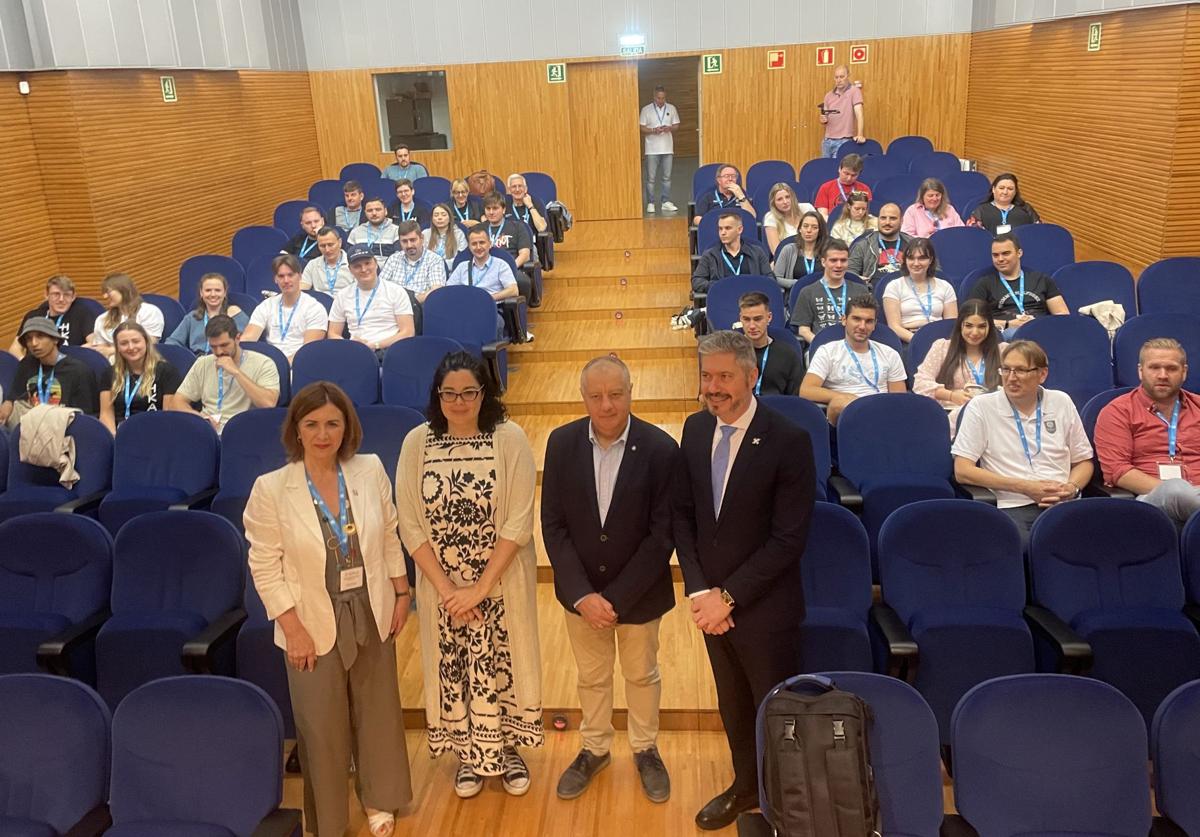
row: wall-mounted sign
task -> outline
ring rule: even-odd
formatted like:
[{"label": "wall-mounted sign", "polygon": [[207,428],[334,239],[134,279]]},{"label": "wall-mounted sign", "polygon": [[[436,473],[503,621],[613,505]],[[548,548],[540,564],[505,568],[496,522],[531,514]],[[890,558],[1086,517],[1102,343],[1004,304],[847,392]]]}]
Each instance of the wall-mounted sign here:
[{"label": "wall-mounted sign", "polygon": [[864,44],[850,46],[850,64],[864,64],[868,63],[869,57],[869,52],[868,45]]},{"label": "wall-mounted sign", "polygon": [[723,54],[706,54],[702,55],[702,70],[703,74],[721,74],[723,70]]},{"label": "wall-mounted sign", "polygon": [[166,103],[174,103],[178,101],[177,90],[175,80],[173,76],[160,76],[160,84],[163,101]]},{"label": "wall-mounted sign", "polygon": [[785,50],[781,49],[767,50],[767,63],[768,69],[783,69],[785,66]]},{"label": "wall-mounted sign", "polygon": [[1092,52],[1101,50],[1102,25],[1100,22],[1094,22],[1089,25],[1087,51]]},{"label": "wall-mounted sign", "polygon": [[566,83],[566,67],[565,63],[548,63],[546,66],[546,77],[547,83]]},{"label": "wall-mounted sign", "polygon": [[834,49],[831,47],[816,48],[816,65],[821,66],[832,65],[834,62]]}]

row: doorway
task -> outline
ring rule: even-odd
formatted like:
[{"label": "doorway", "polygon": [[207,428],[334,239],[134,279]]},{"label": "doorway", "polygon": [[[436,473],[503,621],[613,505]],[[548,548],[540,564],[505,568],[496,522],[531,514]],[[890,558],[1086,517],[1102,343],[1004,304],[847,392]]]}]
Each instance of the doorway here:
[{"label": "doorway", "polygon": [[[655,184],[655,213],[648,212],[643,188],[642,204],[644,216],[648,218],[676,218],[685,216],[687,206],[692,197],[691,190],[692,178],[699,165],[700,158],[699,109],[699,56],[686,56],[670,58],[643,59],[638,62],[638,85],[639,107],[643,107],[652,101],[654,88],[659,85],[666,87],[667,101],[676,107],[681,122],[673,137],[672,174],[668,200],[678,208],[676,212],[663,212],[658,205],[659,185]],[[643,137],[642,180],[644,184],[646,171]]]}]

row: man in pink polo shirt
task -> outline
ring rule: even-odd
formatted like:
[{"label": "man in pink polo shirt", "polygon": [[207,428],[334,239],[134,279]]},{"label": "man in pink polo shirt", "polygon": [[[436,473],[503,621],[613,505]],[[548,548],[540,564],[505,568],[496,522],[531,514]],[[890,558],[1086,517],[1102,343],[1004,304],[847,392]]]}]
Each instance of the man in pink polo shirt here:
[{"label": "man in pink polo shirt", "polygon": [[865,138],[863,110],[863,98],[860,88],[850,83],[850,70],[844,65],[838,65],[834,71],[834,88],[825,95],[821,108],[820,122],[825,125],[825,134],[822,143],[821,157],[834,157],[842,144],[850,139],[854,139],[858,143],[862,143]]},{"label": "man in pink polo shirt", "polygon": [[1141,386],[1109,403],[1099,414],[1094,432],[1095,448],[1100,461],[1105,482],[1135,493],[1140,500],[1160,507],[1180,526],[1200,508],[1200,396],[1182,389],[1188,370],[1185,350],[1175,339],[1156,338],[1147,341],[1140,350],[1138,370]]},{"label": "man in pink polo shirt", "polygon": [[849,153],[839,162],[838,177],[821,185],[814,199],[814,206],[827,220],[838,206],[846,202],[850,194],[855,191],[865,192],[869,200],[873,195],[870,187],[857,179],[863,168],[863,159],[859,154]]}]

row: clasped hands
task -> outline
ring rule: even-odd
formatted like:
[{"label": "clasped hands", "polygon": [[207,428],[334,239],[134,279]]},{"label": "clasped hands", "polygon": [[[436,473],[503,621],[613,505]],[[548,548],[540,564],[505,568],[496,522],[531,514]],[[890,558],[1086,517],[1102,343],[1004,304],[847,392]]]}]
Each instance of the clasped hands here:
[{"label": "clasped hands", "polygon": [[724,603],[720,594],[720,588],[714,587],[708,591],[691,599],[691,613],[694,623],[705,633],[711,635],[722,635],[735,626],[732,616],[732,608]]},{"label": "clasped hands", "polygon": [[470,623],[482,621],[482,614],[478,606],[486,597],[488,592],[480,582],[458,588],[451,582],[447,581],[446,585],[438,591],[441,606],[447,611],[456,623]]},{"label": "clasped hands", "polygon": [[1027,480],[1020,491],[1036,502],[1039,507],[1046,508],[1061,502],[1075,498],[1077,494],[1076,486],[1068,482],[1059,482],[1055,480]]}]

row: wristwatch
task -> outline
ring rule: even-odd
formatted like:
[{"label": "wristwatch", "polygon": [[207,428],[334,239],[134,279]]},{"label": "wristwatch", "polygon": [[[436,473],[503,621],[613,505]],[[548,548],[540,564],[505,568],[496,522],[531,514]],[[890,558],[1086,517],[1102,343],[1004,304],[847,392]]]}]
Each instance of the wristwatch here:
[{"label": "wristwatch", "polygon": [[720,595],[722,602],[728,607],[733,608],[735,605],[735,600],[726,588],[721,588]]}]

